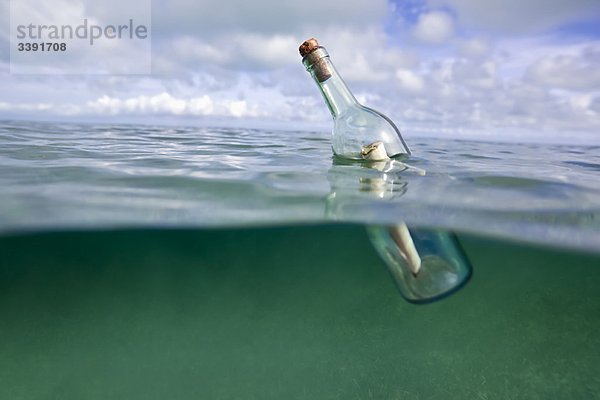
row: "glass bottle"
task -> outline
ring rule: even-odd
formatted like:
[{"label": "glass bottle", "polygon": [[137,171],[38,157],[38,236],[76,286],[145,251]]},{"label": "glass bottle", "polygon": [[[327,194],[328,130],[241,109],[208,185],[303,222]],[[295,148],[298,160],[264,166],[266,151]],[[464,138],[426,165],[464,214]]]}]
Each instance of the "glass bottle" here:
[{"label": "glass bottle", "polygon": [[364,218],[372,222],[367,227],[368,235],[373,247],[384,262],[402,296],[411,303],[429,303],[446,297],[456,292],[468,282],[472,273],[472,266],[456,235],[450,231],[432,228],[409,226],[399,218],[394,218],[392,208],[388,208],[391,217],[387,221],[381,211],[380,202],[388,202],[387,206],[391,206],[408,191],[411,177],[426,175],[426,171],[405,164],[398,160],[364,162],[333,159],[333,165],[328,174],[331,190],[326,203],[326,212],[329,219],[345,221],[360,221]]},{"label": "glass bottle", "polygon": [[388,226],[378,225],[369,226],[367,230],[372,243],[374,247],[386,264],[390,273],[403,297],[410,302],[417,303],[428,303],[445,297],[457,291],[469,281],[472,273],[472,267],[455,234],[451,232],[443,230],[416,228],[409,229],[403,222]]},{"label": "glass bottle", "polygon": [[[410,168],[392,157],[411,154],[397,127],[391,120],[379,112],[359,104],[345,84],[330,60],[327,51],[314,39],[309,39],[300,46],[302,61],[318,86],[333,117],[332,147],[334,154],[343,158],[334,160],[334,166],[329,174],[332,188],[328,203],[328,211],[337,219],[355,220],[357,212],[371,213],[371,202],[361,203],[360,199],[366,194],[385,200],[405,192],[407,182],[402,181],[400,174]],[[369,226],[367,230],[372,244],[387,266],[400,292],[409,302],[426,303],[448,296],[462,287],[470,279],[472,268],[455,235],[449,231],[415,228],[409,228],[403,221],[390,221],[390,223]],[[413,168],[414,172],[424,176],[425,171]],[[365,168],[382,172],[378,173],[365,173]],[[371,161],[367,163],[342,160],[343,159]],[[360,164],[362,168],[355,168],[354,164]]]},{"label": "glass bottle", "polygon": [[396,126],[388,117],[377,111],[359,104],[344,82],[332,63],[326,50],[312,37],[300,46],[300,53],[303,58],[302,62],[318,86],[332,115],[334,122],[332,134],[332,146],[334,154],[341,157],[351,159],[359,159],[380,160],[394,157],[405,154],[410,156],[410,151]]}]

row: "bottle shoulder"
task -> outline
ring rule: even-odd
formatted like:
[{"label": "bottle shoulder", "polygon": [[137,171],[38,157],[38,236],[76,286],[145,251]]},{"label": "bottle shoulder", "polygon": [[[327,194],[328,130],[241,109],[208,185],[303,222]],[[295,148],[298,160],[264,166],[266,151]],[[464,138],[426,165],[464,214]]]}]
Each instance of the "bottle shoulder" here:
[{"label": "bottle shoulder", "polygon": [[372,129],[376,128],[379,129],[383,128],[388,129],[397,130],[390,120],[382,114],[370,108],[358,104],[356,107],[352,107],[345,110],[334,119],[334,124],[343,125],[360,129]]},{"label": "bottle shoulder", "polygon": [[346,110],[334,119],[333,135],[334,141],[334,150],[338,149],[337,153],[360,152],[362,147],[377,142],[382,142],[385,146],[388,156],[392,157],[401,154],[410,154],[410,151],[404,142],[398,129],[394,123],[387,117],[381,113],[373,109],[360,105]]}]

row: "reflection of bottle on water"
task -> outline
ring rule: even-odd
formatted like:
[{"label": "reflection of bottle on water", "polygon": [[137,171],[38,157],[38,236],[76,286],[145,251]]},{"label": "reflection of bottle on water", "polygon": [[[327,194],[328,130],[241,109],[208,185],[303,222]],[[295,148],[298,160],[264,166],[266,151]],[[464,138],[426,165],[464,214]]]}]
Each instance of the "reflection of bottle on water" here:
[{"label": "reflection of bottle on water", "polygon": [[412,302],[429,302],[446,296],[456,291],[467,282],[471,274],[472,268],[455,235],[450,232],[439,230],[409,228],[403,223],[389,226],[370,226],[368,230],[369,236],[373,245],[386,264],[403,297]]},{"label": "reflection of bottle on water", "polygon": [[[453,233],[441,230],[410,228],[404,223],[397,220],[389,224],[369,226],[367,230],[373,246],[385,262],[403,297],[412,302],[429,302],[451,294],[466,283],[471,274],[471,266]],[[328,218],[339,220],[360,222],[362,217],[367,220],[381,219],[377,205],[382,201],[386,202],[396,200],[408,190],[408,182],[406,178],[409,174],[423,175],[425,171],[409,167],[398,161],[391,160],[386,163],[342,162],[334,160],[334,164],[328,173],[331,189],[326,208]]]},{"label": "reflection of bottle on water", "polygon": [[[347,87],[330,60],[327,52],[314,38],[304,42],[300,47],[303,63],[318,86],[333,117],[332,147],[335,154],[346,159],[363,159],[371,163],[362,165],[380,172],[378,176],[360,173],[353,177],[351,173],[360,171],[348,164],[342,173],[334,167],[330,173],[332,180],[332,194],[329,198],[328,208],[333,214],[344,213],[344,207],[333,207],[331,203],[342,203],[355,197],[351,189],[353,185],[338,181],[358,178],[360,192],[369,192],[382,199],[393,197],[399,191],[393,176],[408,167],[389,158],[411,154],[395,124],[387,117],[379,112],[360,105]],[[400,291],[407,300],[414,302],[428,302],[452,293],[462,286],[470,277],[471,267],[454,234],[444,231],[417,229],[409,229],[404,222],[388,226],[372,226],[368,228],[369,235],[375,248],[386,263]],[[353,220],[355,216],[336,215],[346,220]],[[406,189],[406,182],[401,187],[403,193]],[[425,171],[418,170],[419,175]]]}]

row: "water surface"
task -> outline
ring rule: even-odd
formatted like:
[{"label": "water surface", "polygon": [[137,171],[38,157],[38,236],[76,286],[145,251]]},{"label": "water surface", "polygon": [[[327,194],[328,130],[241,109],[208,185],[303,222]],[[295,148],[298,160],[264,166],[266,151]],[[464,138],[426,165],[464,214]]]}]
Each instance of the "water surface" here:
[{"label": "water surface", "polygon": [[334,221],[370,224],[392,224],[405,220],[409,225],[438,227],[531,242],[595,251],[600,247],[600,178],[600,147],[541,144],[498,143],[405,137],[414,154],[406,163],[419,169],[383,171],[361,165],[349,165],[332,160],[329,132],[287,131],[248,129],[40,123],[4,121],[0,128],[0,230],[7,232],[63,228],[95,228],[156,226],[187,227],[260,226],[276,224],[322,223]]}]

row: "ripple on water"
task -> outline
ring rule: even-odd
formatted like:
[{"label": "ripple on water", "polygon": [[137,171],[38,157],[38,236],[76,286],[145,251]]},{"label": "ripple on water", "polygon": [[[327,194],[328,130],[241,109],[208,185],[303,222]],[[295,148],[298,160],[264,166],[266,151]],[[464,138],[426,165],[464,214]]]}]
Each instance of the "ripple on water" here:
[{"label": "ripple on water", "polygon": [[46,227],[166,224],[204,226],[332,221],[370,223],[393,223],[402,220],[412,224],[461,229],[547,243],[569,243],[582,247],[600,247],[600,189],[598,182],[600,151],[591,147],[533,144],[521,145],[427,138],[408,140],[413,156],[405,162],[421,170],[383,164],[345,163],[331,157],[330,131],[286,131],[234,128],[165,127],[117,124],[76,124],[8,121],[0,125],[0,231]]},{"label": "ripple on water", "polygon": [[562,162],[569,165],[573,165],[579,167],[587,168],[596,171],[600,171],[600,164],[581,161],[576,161],[568,160]]}]

